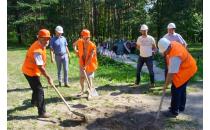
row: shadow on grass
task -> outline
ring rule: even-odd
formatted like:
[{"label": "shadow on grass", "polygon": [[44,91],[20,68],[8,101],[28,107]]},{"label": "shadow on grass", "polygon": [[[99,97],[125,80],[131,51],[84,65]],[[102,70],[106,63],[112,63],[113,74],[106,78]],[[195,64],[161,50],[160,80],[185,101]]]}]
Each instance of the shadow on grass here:
[{"label": "shadow on grass", "polygon": [[15,116],[9,115],[7,119],[7,121],[16,120],[26,120],[33,119],[37,119],[37,116]]},{"label": "shadow on grass", "polygon": [[7,112],[8,116],[12,116],[9,114],[13,114],[11,113],[18,111],[23,111],[33,106],[31,105],[25,105],[23,106],[15,107],[15,108],[7,110]]},{"label": "shadow on grass", "polygon": [[83,121],[77,120],[72,120],[74,119],[70,120],[72,119],[66,119],[68,120],[64,120],[60,122],[60,126],[65,127],[74,127],[82,125]]},{"label": "shadow on grass", "polygon": [[[23,101],[23,105],[21,106],[16,107],[12,109],[7,110],[8,117],[13,116],[11,114],[17,111],[22,111],[26,110],[31,107],[33,107],[31,103],[31,99],[27,99]],[[61,102],[63,102],[61,98],[59,97],[54,97],[52,98],[48,98],[44,99],[46,105],[49,104]],[[66,99],[71,100],[75,100],[79,98],[67,97],[63,97]]]},{"label": "shadow on grass", "polygon": [[20,92],[31,91],[31,88],[17,88],[13,89],[9,89],[8,88],[7,93],[12,92]]},{"label": "shadow on grass", "polygon": [[[140,86],[134,87],[133,84],[121,85],[113,85],[107,84],[103,86],[99,86],[98,88],[95,88],[99,91],[115,91],[110,94],[110,95],[115,96],[122,94],[147,94],[160,95],[162,92],[162,86],[157,85],[159,86],[152,88],[149,87],[149,84],[144,84]],[[169,95],[168,92],[167,95]]]}]

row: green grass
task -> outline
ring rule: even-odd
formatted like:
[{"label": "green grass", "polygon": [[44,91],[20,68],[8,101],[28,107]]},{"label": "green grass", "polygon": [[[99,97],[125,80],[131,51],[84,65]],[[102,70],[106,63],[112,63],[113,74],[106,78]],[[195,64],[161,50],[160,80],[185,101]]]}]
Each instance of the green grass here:
[{"label": "green grass", "polygon": [[165,129],[168,130],[180,129],[189,130],[196,130],[200,128],[202,126],[198,126],[200,125],[196,122],[192,120],[188,119],[179,119],[173,118],[169,118],[165,120]]},{"label": "green grass", "polygon": [[[136,71],[137,70],[130,65],[121,63],[122,62],[117,62],[107,57],[98,55],[99,65],[99,69],[98,69],[96,74],[98,78],[104,78],[108,80],[107,84],[108,83],[110,82],[115,83],[123,82],[130,83],[134,83],[135,79]],[[149,81],[149,75],[145,73],[142,73],[141,82],[143,83]]]},{"label": "green grass", "polygon": [[189,51],[195,59],[197,62],[198,71],[197,72],[193,78],[192,77],[192,81],[199,81],[203,80],[203,45],[199,44],[189,44]]},{"label": "green grass", "polygon": [[[21,72],[21,67],[24,60],[26,52],[26,48],[16,47],[8,47],[7,58],[8,58],[7,67],[8,71],[7,74],[8,80],[7,87],[7,107],[8,121],[7,123],[8,129],[50,129],[54,128],[59,129],[59,127],[55,124],[39,126],[39,122],[37,121],[35,117],[37,114],[37,109],[30,106],[31,90],[24,76]],[[94,85],[99,88],[98,93],[101,95],[105,95],[109,92],[121,91],[121,89],[130,88],[130,84],[133,84],[135,80],[136,69],[129,65],[128,65],[114,61],[112,59],[98,55],[99,68],[97,70],[95,74]],[[71,87],[64,87],[58,88],[65,98],[73,104],[78,103],[85,103],[89,102],[85,99],[81,99],[75,100],[69,96],[76,94],[80,91],[79,78],[79,74],[78,59],[73,52],[71,56],[69,67],[69,79]],[[64,113],[54,106],[62,104],[63,105],[62,101],[55,91],[55,90],[50,87],[49,86],[45,78],[42,75],[41,80],[44,87],[45,95],[45,99],[47,106],[47,111],[49,111],[54,117],[58,117]],[[142,73],[142,83],[145,84],[141,87],[142,93],[153,95],[161,95],[162,91],[163,82],[157,82],[156,85],[158,86],[152,89],[148,89],[149,78],[148,74]],[[47,71],[51,76],[54,80],[55,84],[58,84],[57,77],[57,70],[55,64],[50,63],[49,48],[47,54]],[[112,102],[108,102],[104,104],[107,107],[113,106]],[[170,94],[170,90],[168,88],[167,92],[168,96]],[[29,123],[30,125],[26,127]],[[51,108],[50,111],[48,108]]]}]

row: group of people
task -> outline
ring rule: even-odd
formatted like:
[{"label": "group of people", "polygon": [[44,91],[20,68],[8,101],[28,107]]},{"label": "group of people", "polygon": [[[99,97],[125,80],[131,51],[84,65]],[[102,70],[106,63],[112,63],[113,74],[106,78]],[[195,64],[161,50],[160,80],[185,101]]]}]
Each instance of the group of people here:
[{"label": "group of people", "polygon": [[165,35],[158,42],[158,48],[157,50],[156,44],[154,39],[152,36],[148,35],[148,26],[144,24],[142,25],[141,26],[140,31],[141,35],[138,38],[136,44],[140,52],[138,60],[136,76],[135,86],[138,86],[140,82],[140,74],[143,64],[146,63],[146,65],[149,71],[150,79],[150,83],[151,81],[150,87],[154,87],[155,86],[154,82],[153,61],[152,55],[157,52],[157,51],[159,48],[159,52],[164,56],[165,64],[166,62],[165,73],[165,82],[164,89],[168,87],[169,84],[173,84],[171,86],[171,104],[169,108],[169,111],[165,112],[165,116],[175,117],[181,112],[185,110],[186,96],[186,88],[188,83],[192,76],[196,73],[197,69],[196,61],[195,60],[188,51],[187,48],[187,44],[185,40],[183,39],[181,35],[175,32],[176,26],[174,23],[169,23],[167,27],[168,33]]},{"label": "group of people", "polygon": [[[155,40],[152,36],[148,35],[148,26],[144,24],[140,26],[140,35],[136,42],[136,48],[140,50],[137,67],[136,78],[135,85],[138,86],[140,82],[140,74],[143,64],[146,63],[150,76],[151,87],[155,86],[154,78],[153,65],[153,60],[152,55],[156,53],[159,48],[159,51],[164,57],[166,64],[166,78],[164,88],[167,88],[171,82],[171,104],[167,113],[167,115],[175,117],[180,113],[178,112],[184,111],[185,107],[186,99],[186,88],[188,83],[191,78],[197,71],[196,61],[191,55],[186,48],[187,44],[180,34],[175,32],[176,27],[174,23],[169,23],[167,28],[169,32],[158,41],[158,46],[157,48]],[[68,48],[68,44],[66,38],[62,35],[64,32],[62,26],[57,26],[55,29],[55,36],[50,41],[50,32],[46,29],[41,29],[38,33],[38,38],[31,46],[28,50],[24,63],[22,67],[22,71],[26,78],[33,92],[32,97],[31,103],[38,107],[38,115],[45,118],[50,116],[46,112],[44,98],[44,93],[40,79],[41,73],[48,80],[49,85],[54,85],[53,81],[49,74],[47,73],[46,68],[46,48],[50,42],[51,61],[53,64],[56,60],[58,78],[59,84],[58,86],[62,86],[61,70],[63,65],[64,75],[64,85],[69,87],[68,80],[68,63],[70,56]],[[79,59],[80,83],[81,87],[81,91],[78,95],[80,96],[84,94],[85,91],[84,86],[84,82],[86,77],[90,84],[88,91],[88,97],[91,98],[94,88],[92,84],[92,80],[95,72],[98,66],[97,57],[96,46],[90,39],[91,35],[89,30],[83,29],[81,32],[80,37],[77,41],[73,43],[73,47],[75,52]]]},{"label": "group of people", "polygon": [[[70,58],[70,54],[68,48],[68,44],[66,38],[62,35],[64,32],[62,26],[57,26],[55,29],[55,36],[51,39],[50,31],[46,29],[42,29],[38,32],[38,36],[37,40],[33,43],[28,50],[22,67],[22,71],[28,82],[32,90],[32,94],[31,105],[38,107],[38,113],[39,117],[44,118],[48,118],[50,115],[46,111],[44,97],[44,93],[40,78],[41,73],[48,81],[49,85],[54,86],[54,83],[51,77],[46,70],[46,48],[50,43],[50,54],[52,63],[56,62],[57,70],[57,74],[59,83],[58,86],[62,86],[61,70],[63,65],[64,79],[64,85],[68,87],[69,86],[68,81],[68,66]],[[77,41],[73,43],[74,50],[79,59],[80,78],[81,92],[77,95],[79,96],[83,95],[85,91],[84,88],[84,84],[85,78],[89,81],[88,90],[88,98],[92,97],[94,92],[94,88],[92,84],[92,80],[94,77],[94,73],[98,66],[96,47],[94,43],[90,39],[91,35],[89,30],[83,29],[80,34],[81,36]]]},{"label": "group of people", "polygon": [[122,56],[126,57],[128,54],[135,53],[136,47],[136,43],[133,39],[133,41],[123,39],[119,39],[113,40],[113,41],[109,39],[109,41],[103,42],[98,44],[98,51],[100,55],[104,55],[110,57],[110,58],[114,58],[118,56]]}]

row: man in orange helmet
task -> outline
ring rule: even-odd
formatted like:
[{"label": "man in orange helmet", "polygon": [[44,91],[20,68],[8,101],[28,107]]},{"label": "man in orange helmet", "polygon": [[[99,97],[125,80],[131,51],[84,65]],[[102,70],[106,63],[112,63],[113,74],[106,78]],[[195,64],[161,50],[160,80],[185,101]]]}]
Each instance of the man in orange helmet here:
[{"label": "man in orange helmet", "polygon": [[40,75],[42,74],[48,81],[49,85],[53,85],[53,81],[52,79],[46,71],[46,67],[45,69],[46,63],[46,47],[48,46],[50,37],[50,32],[46,29],[41,29],[38,34],[38,40],[33,43],[28,50],[26,55],[25,60],[22,67],[22,71],[28,82],[32,90],[32,98],[31,102],[33,106],[34,105],[37,106],[38,110],[38,113],[39,117],[44,118],[48,118],[49,116],[50,115],[46,113],[44,98],[44,93],[41,82],[40,81]]},{"label": "man in orange helmet", "polygon": [[80,76],[81,92],[79,94],[80,97],[83,93],[84,95],[84,87],[85,75],[83,69],[87,74],[87,76],[90,83],[90,89],[88,94],[88,98],[90,98],[94,95],[92,95],[94,89],[93,86],[92,80],[94,77],[94,73],[98,66],[97,57],[96,48],[95,44],[91,41],[90,40],[90,31],[86,29],[83,29],[81,32],[81,39],[80,37],[77,41],[73,43],[73,47],[75,52],[79,58],[80,72]]}]

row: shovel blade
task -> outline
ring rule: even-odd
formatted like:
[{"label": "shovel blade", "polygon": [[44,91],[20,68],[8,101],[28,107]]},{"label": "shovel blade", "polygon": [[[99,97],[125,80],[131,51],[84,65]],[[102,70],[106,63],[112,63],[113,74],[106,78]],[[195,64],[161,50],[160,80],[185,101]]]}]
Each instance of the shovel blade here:
[{"label": "shovel blade", "polygon": [[92,96],[97,97],[95,96],[99,96],[99,95],[96,90],[95,88],[92,93]]}]

